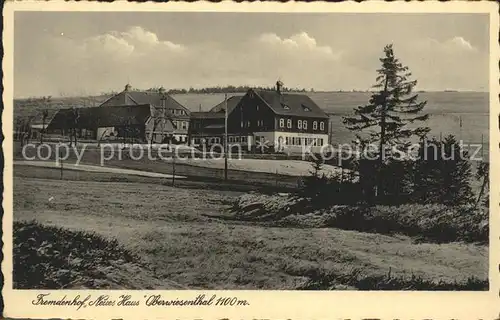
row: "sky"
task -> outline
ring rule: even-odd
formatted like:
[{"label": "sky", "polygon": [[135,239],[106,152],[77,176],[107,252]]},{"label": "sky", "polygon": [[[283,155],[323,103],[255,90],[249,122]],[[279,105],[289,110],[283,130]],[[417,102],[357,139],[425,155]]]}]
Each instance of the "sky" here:
[{"label": "sky", "polygon": [[284,13],[116,12],[16,12],[14,28],[14,97],[86,95],[112,91],[121,91],[128,82],[135,88],[145,89],[150,87],[181,88],[233,85],[272,86],[279,78],[286,86],[320,90],[367,90],[374,84],[384,45],[392,43],[396,57],[411,70],[420,90],[451,90],[488,91],[489,16],[484,14],[398,14],[302,13]]}]

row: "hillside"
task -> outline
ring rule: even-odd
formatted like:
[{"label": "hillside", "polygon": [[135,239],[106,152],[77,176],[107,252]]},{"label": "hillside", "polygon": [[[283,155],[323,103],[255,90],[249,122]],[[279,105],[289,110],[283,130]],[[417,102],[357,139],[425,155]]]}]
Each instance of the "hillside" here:
[{"label": "hillside", "polygon": [[56,111],[62,108],[81,107],[88,107],[97,106],[111,96],[111,94],[107,95],[94,96],[82,97],[44,97],[36,98],[14,99],[14,117],[15,119],[33,116],[34,117],[34,123],[41,123],[41,114],[42,110],[47,109],[49,112],[49,119],[54,115]]}]

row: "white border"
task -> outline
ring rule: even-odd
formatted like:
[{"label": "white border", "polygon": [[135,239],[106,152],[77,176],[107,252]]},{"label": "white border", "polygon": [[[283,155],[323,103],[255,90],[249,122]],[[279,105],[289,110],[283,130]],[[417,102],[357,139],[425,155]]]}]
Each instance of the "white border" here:
[{"label": "white border", "polygon": [[[5,257],[1,267],[6,280],[3,290],[6,317],[41,318],[116,319],[155,318],[182,319],[216,319],[227,318],[266,319],[381,318],[480,319],[493,319],[498,317],[500,309],[499,252],[500,219],[497,205],[490,212],[490,292],[411,292],[297,291],[154,291],[166,297],[193,298],[199,293],[235,296],[250,301],[251,305],[246,307],[137,307],[132,309],[111,307],[81,309],[77,311],[71,307],[36,307],[30,304],[39,290],[12,290],[12,198],[12,155],[13,92],[13,12],[18,11],[203,11],[236,12],[321,12],[438,13],[486,13],[490,15],[490,124],[491,204],[499,204],[499,184],[495,182],[499,177],[499,141],[498,123],[499,105],[498,70],[499,50],[497,41],[499,21],[497,4],[490,2],[386,2],[373,1],[358,3],[353,2],[333,3],[282,3],[260,2],[236,4],[231,1],[217,4],[204,2],[190,3],[130,3],[123,1],[111,3],[81,2],[61,2],[57,1],[41,2],[5,2],[4,15],[4,32],[3,36],[4,52],[3,68],[4,74],[4,100],[3,124],[5,161],[4,182],[3,252]],[[152,291],[103,291],[99,290],[81,291],[44,291],[62,297],[65,293],[69,296],[90,294],[95,295],[110,294],[116,297],[126,292],[140,297]]]}]

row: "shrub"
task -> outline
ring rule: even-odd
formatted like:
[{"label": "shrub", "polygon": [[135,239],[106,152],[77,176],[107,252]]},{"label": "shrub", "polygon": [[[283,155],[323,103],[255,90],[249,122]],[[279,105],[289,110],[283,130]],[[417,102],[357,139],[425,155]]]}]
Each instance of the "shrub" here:
[{"label": "shrub", "polygon": [[248,194],[239,198],[232,209],[235,213],[235,218],[262,221],[273,221],[276,225],[300,227],[331,227],[349,230],[387,234],[403,234],[433,242],[450,242],[457,241],[487,243],[489,236],[489,216],[487,208],[482,207],[476,208],[471,205],[460,207],[453,207],[436,204],[408,204],[396,206],[385,206],[335,205],[322,209],[309,208],[308,203],[298,198],[254,194]]},{"label": "shrub", "polygon": [[42,225],[36,222],[14,222],[13,237],[13,244],[14,270],[13,275],[14,287],[20,289],[58,289],[68,287],[75,281],[88,282],[91,287],[94,280],[105,277],[102,271],[111,266],[113,262],[120,263],[139,261],[131,253],[120,246],[116,240],[108,240],[94,234],[85,232],[77,232],[55,227]]},{"label": "shrub", "polygon": [[489,287],[489,282],[486,278],[485,280],[474,277],[470,277],[466,279],[449,282],[441,280],[429,280],[413,274],[406,276],[391,276],[390,274],[383,276],[365,276],[360,272],[356,270],[352,274],[339,276],[328,274],[316,274],[307,282],[297,289],[302,290],[334,290],[338,289],[339,284],[352,288],[360,290],[408,290],[457,291],[478,291],[482,290],[487,291]]}]

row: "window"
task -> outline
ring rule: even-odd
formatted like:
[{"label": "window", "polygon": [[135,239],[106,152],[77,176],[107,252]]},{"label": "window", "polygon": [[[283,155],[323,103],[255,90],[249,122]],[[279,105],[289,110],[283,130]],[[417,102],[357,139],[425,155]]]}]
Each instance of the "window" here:
[{"label": "window", "polygon": [[182,121],[182,129],[185,130],[187,129],[187,122],[186,121]]},{"label": "window", "polygon": [[297,125],[298,129],[302,129],[302,120],[298,120]]},{"label": "window", "polygon": [[308,106],[302,105],[303,110],[307,112],[311,111],[310,108],[306,107]]},{"label": "window", "polygon": [[313,130],[317,130],[318,126],[318,125],[317,121],[314,121],[313,124]]},{"label": "window", "polygon": [[259,105],[256,105],[256,111],[259,111]]},{"label": "window", "polygon": [[322,120],[320,123],[320,130],[324,130],[324,123]]},{"label": "window", "polygon": [[289,145],[289,141],[290,143],[289,138],[290,137],[286,137],[285,140],[285,144],[288,145]]},{"label": "window", "polygon": [[307,129],[307,120],[303,120],[302,124],[303,128],[303,129]]},{"label": "window", "polygon": [[246,142],[247,141],[247,137],[246,136],[242,136],[244,137],[241,137],[241,142]]},{"label": "window", "polygon": [[290,110],[290,107],[288,105],[281,103],[283,104],[281,104],[284,109],[286,110]]},{"label": "window", "polygon": [[292,121],[293,120],[289,119],[287,121],[287,128],[292,128]]},{"label": "window", "polygon": [[244,122],[242,120],[241,122],[241,128],[245,127],[244,126]]},{"label": "window", "polygon": [[251,126],[251,122],[249,121],[247,121],[247,127],[250,127]]},{"label": "window", "polygon": [[284,120],[282,117],[279,121],[279,125],[281,129],[282,128],[284,127]]},{"label": "window", "polygon": [[319,146],[323,146],[323,139],[321,138],[317,139],[319,140]]}]

